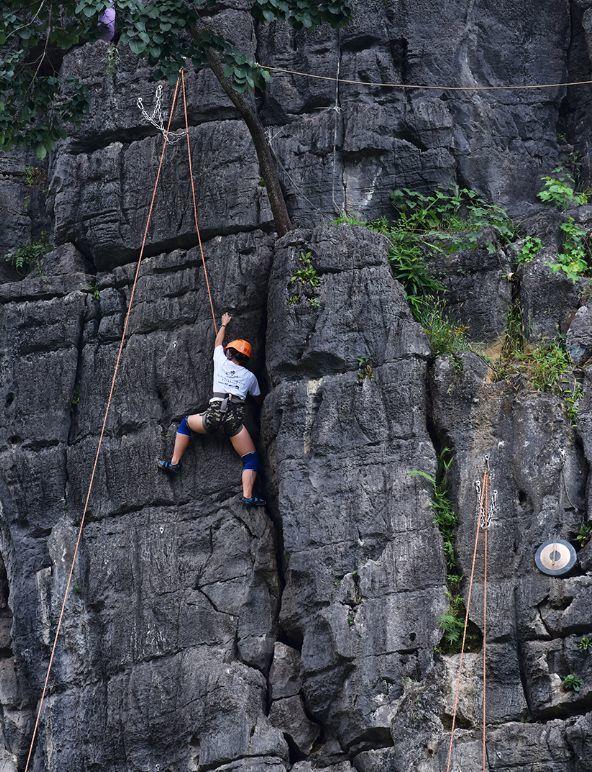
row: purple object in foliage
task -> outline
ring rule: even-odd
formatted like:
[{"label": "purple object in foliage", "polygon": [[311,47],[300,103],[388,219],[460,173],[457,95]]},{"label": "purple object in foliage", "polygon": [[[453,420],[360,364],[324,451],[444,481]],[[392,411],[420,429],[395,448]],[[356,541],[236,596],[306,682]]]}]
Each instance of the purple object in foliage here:
[{"label": "purple object in foliage", "polygon": [[107,42],[111,42],[115,38],[115,33],[116,11],[112,6],[103,11],[99,17],[99,21],[98,22],[100,30],[100,35],[101,39]]}]

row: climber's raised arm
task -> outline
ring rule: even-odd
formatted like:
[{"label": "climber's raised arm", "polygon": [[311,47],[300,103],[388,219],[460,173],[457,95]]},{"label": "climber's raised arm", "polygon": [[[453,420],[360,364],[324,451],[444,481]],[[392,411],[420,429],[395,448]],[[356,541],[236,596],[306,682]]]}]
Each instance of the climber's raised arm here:
[{"label": "climber's raised arm", "polygon": [[232,318],[228,313],[223,313],[221,321],[221,325],[215,339],[214,348],[223,345],[225,337],[227,325],[229,324]]}]

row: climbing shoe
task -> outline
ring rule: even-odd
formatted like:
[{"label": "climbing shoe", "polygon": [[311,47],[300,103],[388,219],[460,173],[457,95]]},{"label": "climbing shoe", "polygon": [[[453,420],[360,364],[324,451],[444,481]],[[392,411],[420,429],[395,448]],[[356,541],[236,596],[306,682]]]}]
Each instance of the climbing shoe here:
[{"label": "climbing shoe", "polygon": [[243,496],[241,499],[242,503],[248,508],[255,507],[262,507],[266,505],[266,501],[262,498],[258,496],[248,497]]},{"label": "climbing shoe", "polygon": [[163,471],[171,475],[175,475],[179,472],[181,467],[180,463],[176,464],[172,464],[169,460],[159,460],[157,463],[159,468]]}]

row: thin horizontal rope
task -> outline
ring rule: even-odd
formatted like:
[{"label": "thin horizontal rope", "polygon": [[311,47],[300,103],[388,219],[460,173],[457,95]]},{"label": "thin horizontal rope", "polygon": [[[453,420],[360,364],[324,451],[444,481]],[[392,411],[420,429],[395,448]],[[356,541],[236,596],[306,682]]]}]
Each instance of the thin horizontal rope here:
[{"label": "thin horizontal rope", "polygon": [[551,89],[565,87],[588,86],[592,85],[592,80],[558,82],[552,83],[513,84],[491,85],[461,85],[415,84],[388,82],[378,82],[338,78],[263,64],[258,64],[262,68],[277,73],[297,76],[311,79],[335,82],[345,84],[406,90],[462,91],[482,92],[493,91],[515,91]]}]

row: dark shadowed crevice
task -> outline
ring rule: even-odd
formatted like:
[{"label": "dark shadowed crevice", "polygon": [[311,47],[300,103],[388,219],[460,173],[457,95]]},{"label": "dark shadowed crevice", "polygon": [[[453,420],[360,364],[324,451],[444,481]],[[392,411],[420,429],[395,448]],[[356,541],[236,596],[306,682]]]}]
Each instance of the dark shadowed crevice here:
[{"label": "dark shadowed crevice", "polygon": [[85,325],[88,307],[89,297],[86,293],[84,296],[84,304],[80,314],[78,334],[76,341],[76,349],[77,355],[72,393],[70,397],[70,423],[67,438],[67,443],[69,447],[74,441],[75,425],[78,409],[81,397],[81,391],[82,363],[84,348],[84,339]]}]

